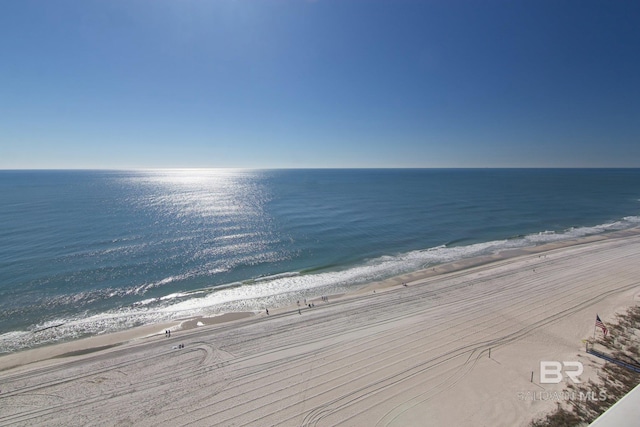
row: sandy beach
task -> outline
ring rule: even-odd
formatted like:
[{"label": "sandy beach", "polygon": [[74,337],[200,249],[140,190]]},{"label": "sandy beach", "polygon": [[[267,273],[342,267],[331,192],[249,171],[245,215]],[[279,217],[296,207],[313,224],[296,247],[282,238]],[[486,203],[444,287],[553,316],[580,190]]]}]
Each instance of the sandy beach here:
[{"label": "sandy beach", "polygon": [[[596,378],[599,360],[585,353],[584,340],[593,336],[596,312],[606,324],[614,319],[615,313],[640,301],[640,234],[633,230],[531,248],[431,268],[369,285],[351,294],[307,301],[315,306],[274,308],[267,313],[234,313],[218,319],[192,319],[182,324],[159,325],[27,351],[0,357],[0,425],[52,425],[291,426],[523,426],[556,406],[554,400],[534,399],[542,392],[563,390],[567,384],[539,384],[539,361],[581,361],[586,369],[581,379]],[[174,330],[169,338],[163,333],[168,327]]]}]

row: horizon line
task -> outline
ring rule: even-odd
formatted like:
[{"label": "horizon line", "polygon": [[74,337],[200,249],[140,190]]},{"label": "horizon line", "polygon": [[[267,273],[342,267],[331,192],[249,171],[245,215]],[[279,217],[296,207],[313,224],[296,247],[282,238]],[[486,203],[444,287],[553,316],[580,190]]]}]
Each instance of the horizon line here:
[{"label": "horizon line", "polygon": [[85,167],[61,168],[0,168],[0,171],[65,171],[143,171],[166,170],[182,170],[186,171],[211,170],[457,170],[477,170],[500,169],[526,169],[533,170],[584,169],[640,169],[640,166],[473,166],[469,167],[459,166],[419,167],[376,167],[372,166],[368,167],[360,167],[356,166],[352,167],[236,167],[232,166],[212,167],[181,167],[138,167],[122,168],[118,167],[90,168]]}]

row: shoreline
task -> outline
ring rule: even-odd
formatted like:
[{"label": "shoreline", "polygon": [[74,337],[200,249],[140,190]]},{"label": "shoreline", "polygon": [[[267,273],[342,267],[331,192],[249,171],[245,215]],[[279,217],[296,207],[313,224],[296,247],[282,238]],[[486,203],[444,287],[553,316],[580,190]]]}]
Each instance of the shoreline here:
[{"label": "shoreline", "polygon": [[458,272],[496,262],[508,260],[522,256],[542,253],[565,248],[601,241],[640,235],[640,227],[633,228],[570,239],[513,249],[506,249],[494,254],[477,256],[454,261],[437,265],[433,267],[422,269],[389,278],[382,281],[378,281],[364,285],[352,293],[356,294],[362,293],[375,289],[382,289],[389,287],[397,286],[414,281],[419,281],[431,277]]},{"label": "shoreline", "polygon": [[[214,316],[199,316],[163,323],[140,326],[125,330],[58,343],[50,344],[3,355],[0,355],[0,372],[39,362],[45,362],[68,357],[77,357],[163,336],[164,330],[169,329],[174,333],[206,328],[231,322],[246,321],[255,317],[263,317],[267,314],[263,312],[230,312]],[[445,263],[362,285],[351,291],[328,296],[330,301],[339,301],[357,298],[369,293],[383,292],[401,287],[405,284],[409,286],[433,277],[442,277],[452,273],[464,273],[475,268],[515,259],[522,256],[542,253],[591,243],[640,235],[640,226],[628,229],[615,231],[526,247],[504,250],[494,254],[477,256]],[[301,306],[288,305],[270,308],[271,315],[296,312]],[[324,304],[319,296],[308,300],[309,303]]]},{"label": "shoreline", "polygon": [[14,355],[13,366],[8,369],[6,357],[0,358],[0,406],[7,409],[0,416],[0,424],[80,425],[89,420],[94,424],[177,425],[281,425],[286,426],[339,425],[406,426],[423,425],[426,418],[434,425],[475,426],[480,419],[486,425],[524,426],[555,408],[555,401],[543,398],[562,392],[570,380],[555,384],[544,383],[539,371],[541,361],[579,361],[584,365],[583,382],[597,378],[602,361],[585,352],[584,341],[593,335],[596,313],[606,325],[616,313],[640,302],[640,230],[636,229],[528,248],[441,265],[367,285],[352,293],[330,296],[328,303],[316,299],[314,308],[283,307],[259,314],[232,314],[216,320],[202,318],[184,319],[185,328],[164,337],[165,325],[154,325],[145,329],[107,335],[40,349],[50,356],[53,347],[61,356],[29,362],[31,349]]}]

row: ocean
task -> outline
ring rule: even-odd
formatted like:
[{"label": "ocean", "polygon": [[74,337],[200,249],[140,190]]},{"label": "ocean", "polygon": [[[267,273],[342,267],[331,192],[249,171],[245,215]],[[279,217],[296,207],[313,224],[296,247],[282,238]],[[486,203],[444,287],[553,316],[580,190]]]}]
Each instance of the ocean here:
[{"label": "ocean", "polygon": [[517,248],[635,227],[640,224],[640,169],[423,169],[251,170],[217,169],[213,170],[66,171],[0,171],[0,354],[160,322],[239,311],[258,311],[312,297],[348,291],[369,282],[455,260]]}]

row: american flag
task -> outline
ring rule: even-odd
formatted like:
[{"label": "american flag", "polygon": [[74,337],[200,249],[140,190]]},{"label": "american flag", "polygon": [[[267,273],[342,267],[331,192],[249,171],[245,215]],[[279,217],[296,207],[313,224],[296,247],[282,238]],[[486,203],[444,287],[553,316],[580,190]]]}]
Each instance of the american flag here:
[{"label": "american flag", "polygon": [[596,327],[600,327],[602,330],[605,337],[607,336],[608,330],[604,324],[599,317],[599,315],[596,316],[596,321],[595,323]]}]

